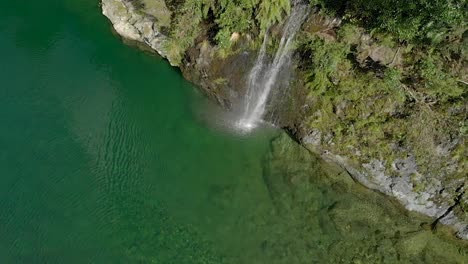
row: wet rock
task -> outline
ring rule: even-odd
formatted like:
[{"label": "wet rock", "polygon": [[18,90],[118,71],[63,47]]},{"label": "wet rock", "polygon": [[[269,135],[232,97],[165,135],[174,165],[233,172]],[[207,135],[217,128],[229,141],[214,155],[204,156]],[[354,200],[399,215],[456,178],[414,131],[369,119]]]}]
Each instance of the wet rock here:
[{"label": "wet rock", "polygon": [[208,41],[202,39],[196,45],[188,50],[180,68],[185,78],[198,85],[207,96],[213,99],[226,109],[231,109],[233,104],[239,103],[241,95],[245,93],[245,88],[246,78],[250,68],[245,65],[252,65],[255,58],[250,52],[240,52],[226,58],[221,58],[215,55],[217,48],[211,45]]},{"label": "wet rock", "polygon": [[[317,128],[310,128],[303,117],[319,118],[323,115],[320,110],[310,114],[311,105],[316,103],[307,99],[307,93],[304,88],[304,83],[298,81],[285,84],[293,98],[278,94],[286,99],[284,102],[296,102],[295,108],[285,108],[275,112],[271,110],[268,114],[278,119],[277,123],[286,128],[299,141],[310,150],[315,152],[328,161],[339,165],[357,181],[369,188],[397,198],[407,209],[423,213],[436,219],[444,214],[451,205],[457,186],[466,178],[459,180],[448,179],[448,172],[464,172],[455,162],[445,164],[446,169],[433,175],[420,173],[415,155],[387,161],[387,157],[368,157],[355,146],[350,146],[344,154],[338,155],[334,150],[336,135],[328,131],[322,131]],[[245,47],[253,39],[250,34],[232,34],[232,39],[238,49],[224,59],[214,55],[218,49],[209,39],[208,33],[202,30],[202,34],[187,52],[180,67],[184,77],[201,87],[203,92],[221,105],[228,109],[240,100],[245,93],[245,80],[256,54]],[[170,23],[170,11],[163,0],[142,1],[147,5],[151,3],[144,12],[138,10],[127,0],[102,0],[103,14],[109,18],[116,32],[124,38],[143,43],[169,60],[172,65],[177,65],[164,48],[169,38],[163,33]],[[402,61],[402,53],[398,48],[386,46],[357,29],[352,41],[356,47],[355,60],[363,67],[380,65],[377,70],[400,65]],[[335,41],[337,37],[335,30],[340,24],[340,20],[312,14],[302,29],[330,41]],[[453,226],[461,238],[468,239],[467,214],[460,213],[458,209],[439,220],[441,223]],[[439,157],[446,157],[456,143],[443,140],[436,144],[435,150]],[[372,117],[375,98],[369,98],[368,110],[359,113],[359,118],[366,119]],[[335,107],[335,112],[342,120],[346,118],[347,104],[343,102]],[[290,184],[297,184],[302,178],[297,175],[291,179]],[[388,115],[398,115],[394,107],[388,107]],[[464,111],[463,106],[449,110],[454,113]],[[468,208],[464,196],[460,208]],[[356,228],[366,226],[356,223]],[[395,153],[402,153],[399,149],[395,148]]]}]

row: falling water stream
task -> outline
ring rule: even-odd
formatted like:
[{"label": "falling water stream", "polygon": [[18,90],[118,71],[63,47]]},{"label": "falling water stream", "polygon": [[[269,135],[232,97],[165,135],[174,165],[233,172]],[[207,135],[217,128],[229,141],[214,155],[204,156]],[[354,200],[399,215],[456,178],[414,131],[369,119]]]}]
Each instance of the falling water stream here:
[{"label": "falling water stream", "polygon": [[[284,134],[259,128],[246,135],[227,133],[204,124],[193,112],[204,112],[210,121],[222,110],[209,102],[167,62],[125,45],[114,35],[96,0],[44,0],[40,1],[4,1],[0,10],[0,212],[0,263],[101,264],[116,263],[208,264],[417,263],[467,263],[468,247],[438,229],[434,232],[421,224],[428,220],[402,210],[382,195],[370,191],[357,184],[341,170],[327,167]],[[270,89],[275,89],[275,75],[286,67],[289,46],[302,17],[308,11],[295,8],[285,30],[285,38],[273,66],[261,62],[250,78],[263,89],[256,90],[245,118],[255,125],[259,122]],[[258,60],[267,60],[265,51]]]},{"label": "falling water stream", "polygon": [[265,34],[264,40],[258,56],[254,65],[249,74],[247,84],[247,95],[244,104],[245,108],[242,116],[238,123],[238,127],[242,130],[247,132],[253,129],[260,123],[265,112],[265,108],[271,92],[277,82],[278,74],[289,65],[291,52],[291,47],[295,36],[309,12],[308,5],[295,1],[291,14],[288,19],[284,28],[280,43],[273,60],[269,65],[267,62],[267,47],[269,39],[268,34]]}]

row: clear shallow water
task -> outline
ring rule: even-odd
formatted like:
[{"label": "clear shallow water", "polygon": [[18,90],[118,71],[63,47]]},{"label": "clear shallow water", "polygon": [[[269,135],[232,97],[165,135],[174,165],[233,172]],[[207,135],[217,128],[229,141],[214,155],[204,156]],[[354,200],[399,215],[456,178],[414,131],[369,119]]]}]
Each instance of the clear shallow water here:
[{"label": "clear shallow water", "polygon": [[[262,132],[248,136],[238,136],[212,129],[198,115],[205,109],[214,110],[177,72],[162,60],[126,46],[111,33],[109,25],[100,12],[97,0],[47,0],[22,3],[12,1],[2,4],[0,15],[0,263],[309,263],[366,262],[370,257],[392,263],[399,254],[401,260],[433,263],[440,258],[449,263],[461,263],[466,256],[466,247],[442,235],[434,234],[418,226],[420,222],[402,213],[398,207],[350,182],[337,183],[326,175],[340,175],[336,172],[324,173],[317,160],[299,151],[296,146],[283,137],[271,146],[272,132]],[[412,245],[420,245],[409,253],[404,250]]]},{"label": "clear shallow water", "polygon": [[[11,2],[0,10],[0,51],[2,59],[0,74],[2,82],[0,90],[0,196],[0,263],[22,262],[77,263],[94,262],[121,263],[155,260],[159,263],[194,263],[206,259],[216,263],[223,253],[214,244],[222,240],[218,236],[232,235],[233,240],[221,246],[227,247],[246,234],[236,223],[240,217],[256,212],[256,203],[267,203],[268,196],[261,182],[261,156],[267,150],[269,136],[261,134],[247,138],[216,132],[195,119],[193,108],[202,106],[204,101],[176,70],[163,61],[122,44],[111,32],[95,1],[49,1],[31,3],[25,6]],[[219,202],[216,197],[229,194],[230,200]]]}]

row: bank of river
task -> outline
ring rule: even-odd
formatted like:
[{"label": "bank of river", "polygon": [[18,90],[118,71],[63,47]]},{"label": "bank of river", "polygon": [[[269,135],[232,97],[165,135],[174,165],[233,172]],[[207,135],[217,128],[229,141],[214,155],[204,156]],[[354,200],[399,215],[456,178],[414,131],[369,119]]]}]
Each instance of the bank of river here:
[{"label": "bank of river", "polygon": [[0,263],[311,263],[365,261],[399,261],[461,263],[467,259],[467,247],[442,232],[432,233],[425,223],[426,219],[406,214],[392,202],[355,184],[343,172],[328,168],[277,131],[264,130],[249,136],[242,136],[227,132],[210,123],[212,111],[222,111],[211,105],[173,68],[163,60],[124,45],[111,33],[109,24],[101,14],[97,0],[49,0],[24,4],[10,0],[0,10],[0,79],[3,83],[0,87]]}]

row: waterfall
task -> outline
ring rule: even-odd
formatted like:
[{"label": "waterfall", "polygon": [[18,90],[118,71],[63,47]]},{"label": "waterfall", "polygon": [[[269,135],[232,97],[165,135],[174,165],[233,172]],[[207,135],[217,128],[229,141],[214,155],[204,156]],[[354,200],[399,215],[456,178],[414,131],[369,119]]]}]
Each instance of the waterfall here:
[{"label": "waterfall", "polygon": [[284,27],[280,43],[273,60],[270,64],[266,63],[266,52],[268,40],[268,32],[266,33],[259,53],[254,65],[249,74],[247,84],[247,95],[244,104],[244,111],[241,118],[237,124],[239,128],[245,131],[249,131],[256,127],[262,119],[269,96],[276,83],[279,71],[290,61],[291,47],[294,38],[297,32],[300,28],[308,13],[309,9],[307,5],[295,1],[292,11]]}]

